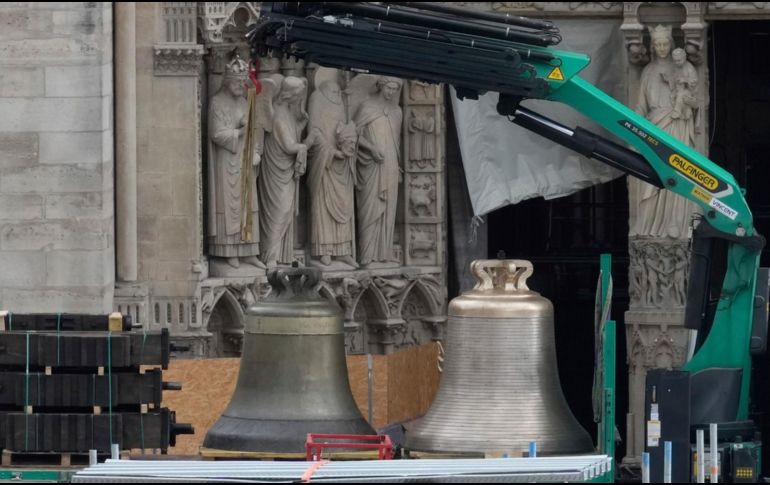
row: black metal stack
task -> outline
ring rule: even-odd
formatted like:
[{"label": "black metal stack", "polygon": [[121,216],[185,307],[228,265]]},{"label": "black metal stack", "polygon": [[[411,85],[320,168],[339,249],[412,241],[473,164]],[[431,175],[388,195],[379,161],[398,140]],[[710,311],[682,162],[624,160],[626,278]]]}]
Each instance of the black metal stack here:
[{"label": "black metal stack", "polygon": [[190,425],[177,424],[174,411],[161,407],[162,390],[179,390],[181,385],[162,382],[162,369],[167,369],[170,356],[170,342],[168,330],[157,332],[132,331],[130,318],[119,314],[93,316],[56,314],[40,315],[22,315],[0,311],[0,446],[3,450],[3,466],[12,465],[15,457],[41,453],[68,454],[87,454],[91,449],[105,455],[111,451],[111,444],[117,444],[120,450],[158,450],[163,453],[175,443],[176,435],[193,433]]},{"label": "black metal stack", "polygon": [[548,83],[539,77],[530,61],[535,60],[557,66],[561,63],[548,48],[561,42],[560,30],[550,21],[475,11],[439,3],[421,2],[263,2],[259,21],[249,34],[254,61],[263,56],[292,56],[324,66],[374,74],[387,75],[436,83],[448,83],[458,88],[458,93],[470,98],[489,91],[521,97],[544,98],[550,89]]}]

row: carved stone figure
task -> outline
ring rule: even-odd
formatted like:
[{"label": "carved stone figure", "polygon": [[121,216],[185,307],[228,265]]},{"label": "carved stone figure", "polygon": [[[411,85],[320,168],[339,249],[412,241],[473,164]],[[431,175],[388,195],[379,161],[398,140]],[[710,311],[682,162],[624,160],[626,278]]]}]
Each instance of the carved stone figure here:
[{"label": "carved stone figure", "polygon": [[631,264],[629,277],[631,302],[632,309],[646,308],[658,310],[664,309],[669,310],[683,307],[686,300],[686,276],[688,269],[688,242],[684,240],[671,241],[667,244],[663,244],[658,240],[637,240],[632,243],[630,247]]},{"label": "carved stone figure", "polygon": [[[653,61],[643,69],[637,111],[653,123],[689,146],[694,146],[695,138],[694,116],[688,116],[689,110],[697,106],[691,85],[697,86],[698,80],[694,67],[684,59],[678,67],[673,60],[671,55],[674,44],[671,27],[658,26],[651,30]],[[696,206],[673,192],[656,188],[634,178],[629,178],[629,189],[632,199],[637,201],[637,207],[630,228],[630,236],[669,238],[687,238],[692,215],[696,210]],[[681,77],[688,88],[678,93],[676,80]]]},{"label": "carved stone figure", "polygon": [[217,257],[227,258],[229,264],[236,268],[240,265],[239,257],[249,264],[265,268],[259,260],[258,201],[255,193],[257,168],[260,162],[260,154],[252,148],[251,132],[253,125],[252,110],[255,92],[249,93],[250,101],[246,100],[247,65],[237,57],[227,65],[222,87],[212,98],[209,109],[210,188],[209,193],[209,255]]},{"label": "carved stone figure", "polygon": [[398,104],[398,94],[402,85],[401,79],[390,77],[380,77],[376,82],[376,92],[368,97],[359,107],[353,119],[359,131],[359,146],[357,160],[357,191],[358,258],[361,264],[366,267],[374,262],[396,262],[393,251],[400,171],[399,163],[401,144],[402,111]]},{"label": "carved stone figure", "polygon": [[698,106],[697,101],[697,83],[698,79],[696,70],[687,60],[687,55],[684,49],[678,48],[673,51],[672,55],[676,68],[673,77],[669,82],[670,87],[674,94],[675,99],[673,111],[671,116],[675,119],[694,120],[694,113]]},{"label": "carved stone figure", "polygon": [[431,116],[422,117],[412,110],[408,128],[411,134],[410,141],[410,160],[413,164],[422,169],[430,165],[435,165],[435,141],[434,137],[435,127],[435,118]]},{"label": "carved stone figure", "polygon": [[409,195],[410,209],[413,215],[419,217],[431,217],[435,216],[435,211],[434,207],[437,196],[436,191],[436,185],[432,175],[424,174],[414,176],[410,181],[409,186],[410,191]]},{"label": "carved stone figure", "polygon": [[308,188],[310,200],[310,232],[311,256],[318,258],[323,266],[330,266],[333,257],[355,268],[359,267],[353,256],[355,235],[354,193],[356,170],[356,146],[358,137],[355,124],[348,122],[341,89],[334,72],[333,78],[320,81],[317,89],[310,97],[308,112],[310,117],[308,138],[305,143],[309,150],[308,171]]},{"label": "carved stone figure", "polygon": [[279,263],[290,264],[294,259],[294,218],[298,208],[298,196],[299,178],[306,172],[307,148],[302,142],[302,134],[307,123],[307,115],[304,109],[306,96],[307,82],[304,78],[290,77],[283,78],[280,91],[274,104],[274,114],[272,132],[265,137],[264,155],[260,168],[258,188],[261,211],[260,216],[261,246],[262,258],[270,269]]}]

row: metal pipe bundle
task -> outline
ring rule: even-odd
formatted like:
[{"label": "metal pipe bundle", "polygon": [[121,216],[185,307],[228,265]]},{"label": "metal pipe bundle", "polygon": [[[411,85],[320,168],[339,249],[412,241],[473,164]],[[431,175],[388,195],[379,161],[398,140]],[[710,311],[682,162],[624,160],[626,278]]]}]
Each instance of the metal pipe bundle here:
[{"label": "metal pipe bundle", "polygon": [[494,91],[524,97],[542,97],[548,92],[548,83],[537,77],[535,68],[526,61],[530,59],[559,65],[547,48],[561,41],[558,29],[550,22],[466,10],[429,3],[405,2],[390,4],[363,2],[265,2],[260,20],[249,36],[253,58],[269,55],[297,57],[329,67],[415,79],[433,83],[448,82],[470,94]]}]

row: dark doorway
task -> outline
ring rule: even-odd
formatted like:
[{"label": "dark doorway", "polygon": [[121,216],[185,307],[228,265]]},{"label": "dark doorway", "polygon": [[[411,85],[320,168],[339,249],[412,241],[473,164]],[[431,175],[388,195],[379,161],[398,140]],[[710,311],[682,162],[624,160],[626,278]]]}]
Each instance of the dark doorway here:
[{"label": "dark doorway", "polygon": [[[766,237],[770,236],[770,131],[770,63],[767,59],[770,51],[770,21],[751,21],[729,22],[715,22],[711,30],[711,50],[709,59],[711,78],[711,148],[710,157],[734,175],[740,185],[747,190],[746,197],[753,214],[757,231]],[[770,358],[766,355],[755,358],[752,397],[752,410],[766,441],[770,434]],[[761,259],[762,266],[770,266],[770,250],[766,247]],[[770,464],[770,446],[765,445],[763,452],[763,463]],[[768,464],[763,473],[768,476]]]},{"label": "dark doorway", "polygon": [[[614,289],[612,318],[617,322],[617,422],[621,436],[625,436],[625,414],[628,407],[627,372],[623,315],[628,308],[627,276],[628,256],[628,200],[626,178],[622,177],[612,182],[586,189],[568,197],[547,201],[541,198],[529,200],[499,210],[489,215],[489,256],[494,259],[501,252],[510,258],[532,260],[535,270],[529,286],[554,302],[556,343],[560,379],[565,396],[576,418],[595,438],[596,432],[593,416],[591,392],[594,368],[594,305],[599,269],[599,258],[602,253],[612,253]],[[625,456],[625,447],[621,445],[616,456]]]}]

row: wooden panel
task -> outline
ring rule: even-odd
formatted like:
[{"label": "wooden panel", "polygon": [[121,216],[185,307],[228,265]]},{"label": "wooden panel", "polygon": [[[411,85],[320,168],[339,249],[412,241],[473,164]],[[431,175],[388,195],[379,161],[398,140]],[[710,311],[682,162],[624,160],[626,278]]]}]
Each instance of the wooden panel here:
[{"label": "wooden panel", "polygon": [[[376,430],[388,424],[388,399],[389,369],[387,356],[378,355],[374,357],[373,380],[373,399],[374,403],[373,414],[373,426]],[[363,417],[368,420],[368,374],[367,355],[355,355],[347,357],[348,372],[351,389],[355,400]]]},{"label": "wooden panel", "polygon": [[208,430],[223,413],[234,391],[239,369],[240,359],[208,359],[204,360],[177,360],[170,363],[168,370],[164,372],[164,380],[183,383],[183,391],[164,391],[163,396],[163,405],[176,412],[177,421],[183,423],[192,423],[195,429],[195,435],[178,436],[176,446],[169,449],[169,454],[182,455],[197,455]]},{"label": "wooden panel", "polygon": [[[172,361],[168,370],[164,372],[164,380],[182,382],[183,391],[164,391],[163,396],[163,406],[175,411],[178,422],[194,424],[195,435],[178,436],[177,446],[169,449],[171,455],[197,455],[208,430],[222,414],[230,400],[236,384],[240,359],[208,359],[204,360],[184,360]],[[425,413],[435,396],[438,385],[439,375],[436,366],[438,352],[436,344],[429,344],[388,356],[374,356],[373,386],[374,402],[374,429],[380,429],[386,425],[413,419]],[[367,357],[363,356],[348,356],[347,363],[351,390],[363,416],[368,417]]]},{"label": "wooden panel", "polygon": [[412,348],[389,356],[389,368],[388,423],[404,422],[423,415],[427,412],[437,393],[440,376],[437,363],[439,349],[437,344],[429,344]]}]

